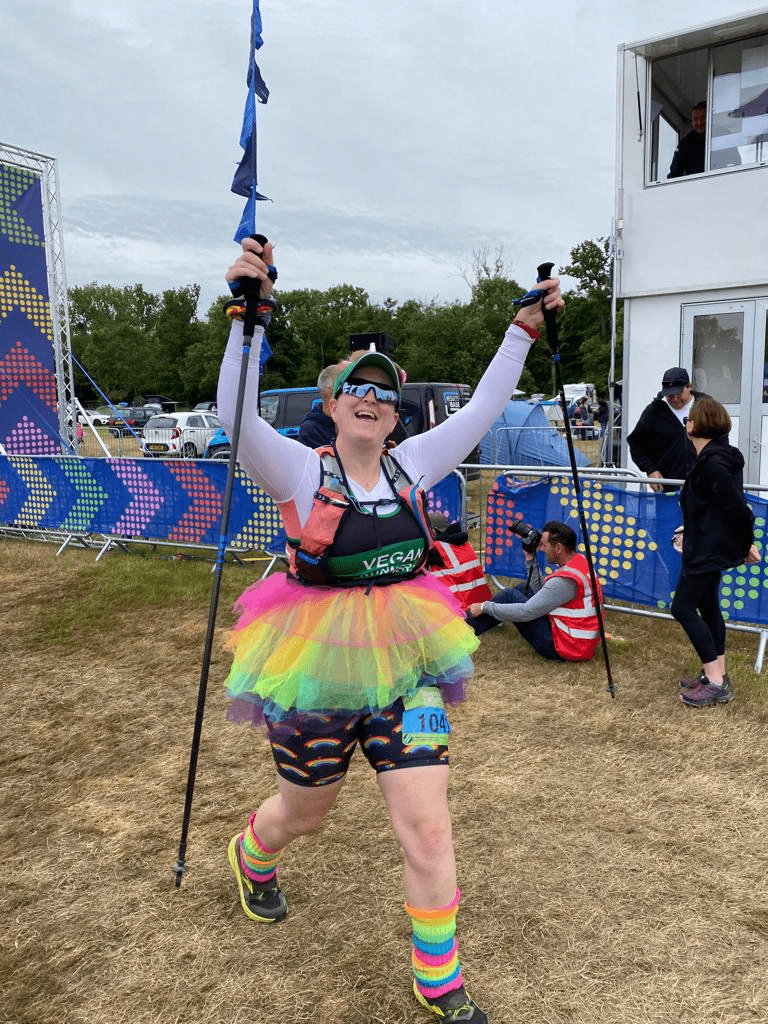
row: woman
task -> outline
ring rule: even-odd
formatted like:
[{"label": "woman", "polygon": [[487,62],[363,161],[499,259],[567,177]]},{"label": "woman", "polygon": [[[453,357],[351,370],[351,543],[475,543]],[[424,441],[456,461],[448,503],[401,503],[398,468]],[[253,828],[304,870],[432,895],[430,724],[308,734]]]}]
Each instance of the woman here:
[{"label": "woman", "polygon": [[[235,654],[228,684],[231,719],[266,723],[278,776],[278,792],[265,801],[229,845],[229,858],[246,916],[264,922],[282,920],[288,906],[275,876],[285,846],[298,836],[317,831],[342,787],[351,755],[358,743],[374,770],[405,859],[406,908],[412,920],[414,992],[419,1002],[446,1022],[487,1024],[488,1018],[466,994],[457,954],[455,924],[459,899],[447,799],[449,726],[443,701],[460,696],[477,642],[450,590],[423,569],[428,556],[429,530],[415,485],[426,491],[464,459],[499,414],[516,386],[536,325],[542,321],[541,303],[521,310],[469,404],[432,431],[406,439],[390,456],[383,446],[397,423],[402,374],[386,356],[370,352],[340,370],[328,408],[337,428],[334,448],[313,450],[278,434],[258,416],[256,379],[248,383],[238,458],[256,482],[278,502],[291,550],[289,575],[274,575],[248,589],[240,599],[241,615],[230,642]],[[241,327],[234,323],[221,371],[218,395],[219,414],[228,432],[232,427],[241,355]],[[241,256],[226,273],[229,282],[245,277],[260,279],[262,299],[269,295],[272,248],[246,238]],[[548,309],[563,307],[557,279],[542,284]],[[252,351],[260,351],[257,331]]]},{"label": "woman", "polygon": [[682,567],[671,609],[690,639],[702,663],[700,676],[680,681],[682,703],[696,708],[732,701],[733,695],[730,679],[725,671],[725,625],[718,601],[722,571],[740,564],[760,561],[759,553],[753,542],[754,514],[742,495],[744,458],[738,449],[728,444],[731,421],[726,409],[712,398],[697,399],[686,420],[687,433],[696,451],[696,460],[683,486],[680,501],[683,517]]}]

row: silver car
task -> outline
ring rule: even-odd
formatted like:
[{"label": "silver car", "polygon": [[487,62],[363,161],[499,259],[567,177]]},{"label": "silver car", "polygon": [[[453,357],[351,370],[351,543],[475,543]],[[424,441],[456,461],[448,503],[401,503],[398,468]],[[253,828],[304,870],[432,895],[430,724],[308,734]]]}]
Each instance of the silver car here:
[{"label": "silver car", "polygon": [[151,416],[143,431],[142,452],[147,457],[173,457],[194,458],[203,457],[209,439],[222,427],[218,417],[210,413],[193,411]]}]

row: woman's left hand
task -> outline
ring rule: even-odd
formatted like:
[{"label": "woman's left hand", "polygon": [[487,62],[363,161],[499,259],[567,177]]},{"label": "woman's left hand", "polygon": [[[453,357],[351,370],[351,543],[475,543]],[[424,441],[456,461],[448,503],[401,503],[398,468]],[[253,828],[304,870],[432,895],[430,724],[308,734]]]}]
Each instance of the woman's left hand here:
[{"label": "woman's left hand", "polygon": [[746,564],[752,564],[760,561],[761,558],[759,550],[754,543],[752,545],[746,559]]},{"label": "woman's left hand", "polygon": [[546,309],[558,312],[564,308],[564,301],[561,295],[559,278],[550,278],[531,286],[537,290],[543,290],[547,293],[541,301],[531,306],[525,306],[515,313],[514,319],[525,323],[532,327],[536,328],[542,325],[544,321],[542,305]]},{"label": "woman's left hand", "polygon": [[482,612],[482,603],[472,603],[467,610],[471,616],[475,617],[479,616]]}]

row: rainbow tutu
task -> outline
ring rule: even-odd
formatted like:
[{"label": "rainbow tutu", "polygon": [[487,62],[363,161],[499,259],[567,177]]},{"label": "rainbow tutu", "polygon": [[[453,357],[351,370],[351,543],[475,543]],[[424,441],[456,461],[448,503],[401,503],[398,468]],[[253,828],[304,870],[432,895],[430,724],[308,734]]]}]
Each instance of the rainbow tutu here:
[{"label": "rainbow tutu", "polygon": [[359,715],[384,709],[399,698],[413,693],[418,685],[439,685],[448,704],[463,700],[466,683],[473,671],[471,656],[480,643],[465,621],[462,609],[446,586],[429,573],[388,586],[338,588],[305,586],[279,573],[249,587],[234,606],[239,618],[226,645],[235,655],[227,683],[229,720],[260,725],[266,715],[273,722],[286,721],[298,715],[304,719]]}]

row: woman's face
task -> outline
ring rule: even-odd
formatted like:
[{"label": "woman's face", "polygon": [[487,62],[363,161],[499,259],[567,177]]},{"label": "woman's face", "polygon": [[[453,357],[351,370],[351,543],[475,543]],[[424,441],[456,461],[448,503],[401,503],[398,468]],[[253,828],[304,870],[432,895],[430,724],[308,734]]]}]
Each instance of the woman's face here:
[{"label": "woman's face", "polygon": [[[342,393],[330,402],[330,411],[337,428],[337,436],[343,437],[347,440],[376,441],[383,445],[385,439],[393,430],[399,418],[393,403],[381,402],[376,399],[375,394],[372,388],[361,398]],[[386,372],[376,367],[366,366],[350,375],[355,382],[366,381],[391,389],[392,385]]]}]

